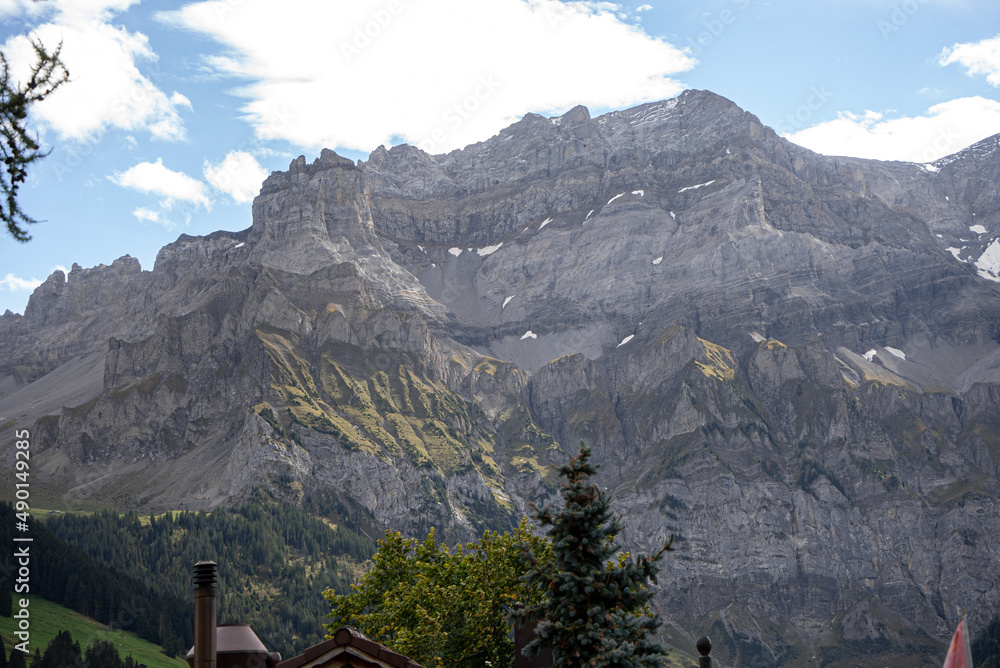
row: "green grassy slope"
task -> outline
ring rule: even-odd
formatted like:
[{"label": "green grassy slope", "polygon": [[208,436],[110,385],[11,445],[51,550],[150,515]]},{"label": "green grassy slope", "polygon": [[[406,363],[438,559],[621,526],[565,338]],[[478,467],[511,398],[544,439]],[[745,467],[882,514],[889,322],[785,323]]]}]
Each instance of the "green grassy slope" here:
[{"label": "green grassy slope", "polygon": [[[80,614],[36,596],[30,596],[30,654],[33,655],[37,646],[43,653],[49,642],[59,631],[68,630],[83,650],[97,640],[112,641],[123,659],[129,655],[149,668],[184,668],[187,664],[183,660],[169,658],[163,654],[160,647],[140,638],[133,633],[108,627]],[[16,620],[0,616],[0,630],[9,653],[14,643],[19,642],[14,635]]]}]

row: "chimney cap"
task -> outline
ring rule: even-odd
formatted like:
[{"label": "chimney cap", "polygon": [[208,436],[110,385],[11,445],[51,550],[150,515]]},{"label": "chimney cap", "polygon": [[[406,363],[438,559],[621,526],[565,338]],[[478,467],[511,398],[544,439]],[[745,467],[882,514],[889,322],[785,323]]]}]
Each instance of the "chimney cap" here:
[{"label": "chimney cap", "polygon": [[195,589],[209,588],[217,590],[218,566],[215,561],[198,561],[193,568],[193,583]]}]

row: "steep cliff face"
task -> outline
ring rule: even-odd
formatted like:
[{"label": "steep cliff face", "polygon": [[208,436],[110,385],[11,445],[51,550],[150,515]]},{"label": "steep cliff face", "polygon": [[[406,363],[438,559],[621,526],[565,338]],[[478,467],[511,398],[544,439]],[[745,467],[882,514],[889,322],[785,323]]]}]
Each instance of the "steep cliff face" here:
[{"label": "steep cliff face", "polygon": [[592,118],[583,106],[551,119],[532,114],[485,142],[435,157],[409,146],[381,147],[357,164],[325,150],[313,164],[300,158],[265,181],[247,231],[181,238],[161,251],[151,272],[127,256],[109,266],[55,273],[34,293],[25,314],[0,316],[0,433],[34,425],[38,495],[146,508],[211,507],[241,499],[257,486],[293,503],[313,494],[337,494],[378,524],[419,534],[436,525],[457,539],[509,524],[555,490],[553,469],[582,438],[591,444],[633,550],[652,550],[671,532],[680,537],[663,577],[659,602],[680,645],[709,631],[722,659],[748,665],[854,665],[893,657],[934,664],[960,607],[985,617],[1000,603],[1000,561],[990,542],[1000,529],[997,474],[1000,461],[1000,221],[997,196],[1000,160],[995,137],[927,166],[824,157],[794,146],[735,105],[709,92],[688,91],[677,98]]}]

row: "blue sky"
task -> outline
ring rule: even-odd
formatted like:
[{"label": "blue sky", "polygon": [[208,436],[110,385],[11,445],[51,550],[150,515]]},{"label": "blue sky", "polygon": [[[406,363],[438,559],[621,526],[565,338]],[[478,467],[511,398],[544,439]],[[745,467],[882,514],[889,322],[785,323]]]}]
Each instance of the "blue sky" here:
[{"label": "blue sky", "polygon": [[0,237],[0,308],[22,313],[32,289],[55,269],[106,264],[129,253],[151,270],[158,249],[181,235],[244,229],[251,224],[251,202],[264,177],[302,153],[311,161],[323,146],[360,160],[381,144],[411,143],[436,154],[487,138],[529,111],[553,116],[581,103],[597,114],[675,95],[685,88],[708,89],[729,98],[795,142],[822,153],[927,162],[1000,131],[1000,4],[992,0],[683,0],[620,3],[541,0],[219,0],[203,2],[112,0],[0,0],[0,42],[15,75],[27,66],[26,35],[33,34],[49,45],[60,41],[73,80],[36,107],[29,120],[51,154],[34,168],[20,198],[25,211],[40,221],[27,244]]}]

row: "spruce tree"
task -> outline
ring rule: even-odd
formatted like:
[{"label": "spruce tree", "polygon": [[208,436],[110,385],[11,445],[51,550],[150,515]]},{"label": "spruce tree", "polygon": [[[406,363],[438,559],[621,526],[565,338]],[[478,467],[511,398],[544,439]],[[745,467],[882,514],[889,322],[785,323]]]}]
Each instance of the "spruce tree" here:
[{"label": "spruce tree", "polygon": [[85,654],[84,668],[123,668],[123,663],[115,645],[110,640],[95,640],[88,648]]},{"label": "spruce tree", "polygon": [[38,659],[36,650],[36,656],[31,663],[33,667],[37,659],[39,668],[62,668],[82,665],[82,654],[79,642],[73,640],[69,630],[60,631],[48,644],[45,653]]},{"label": "spruce tree", "polygon": [[548,505],[536,511],[536,518],[541,525],[549,527],[548,535],[552,543],[554,561],[547,563],[536,563],[525,577],[526,582],[547,593],[542,603],[521,608],[517,615],[521,621],[536,620],[536,638],[525,649],[525,654],[539,653],[543,647],[551,647],[555,665],[568,668],[633,668],[663,665],[667,648],[649,636],[661,623],[658,613],[650,613],[648,606],[652,594],[646,583],[656,582],[657,564],[671,547],[672,536],[657,554],[629,561],[626,555],[615,555],[620,548],[613,542],[624,526],[612,512],[607,494],[587,481],[597,470],[590,462],[591,450],[581,442],[580,454],[558,470],[567,481],[559,487],[564,503],[558,510]]}]

